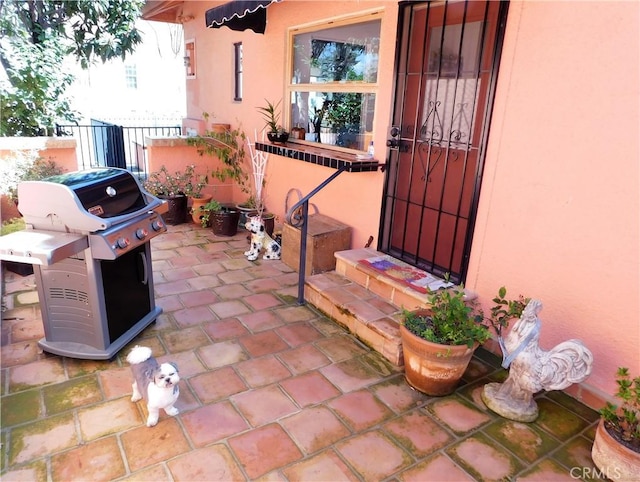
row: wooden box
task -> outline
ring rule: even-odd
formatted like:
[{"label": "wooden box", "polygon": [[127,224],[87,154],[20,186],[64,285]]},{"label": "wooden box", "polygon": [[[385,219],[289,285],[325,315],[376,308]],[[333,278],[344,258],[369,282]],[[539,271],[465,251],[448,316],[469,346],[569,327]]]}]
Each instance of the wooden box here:
[{"label": "wooden box", "polygon": [[[319,214],[310,215],[308,220],[305,276],[309,275],[334,270],[336,265],[335,252],[350,249],[351,245],[351,228],[327,216]],[[299,272],[300,250],[300,229],[294,227],[289,224],[284,224],[282,234],[282,261],[290,267]]]}]

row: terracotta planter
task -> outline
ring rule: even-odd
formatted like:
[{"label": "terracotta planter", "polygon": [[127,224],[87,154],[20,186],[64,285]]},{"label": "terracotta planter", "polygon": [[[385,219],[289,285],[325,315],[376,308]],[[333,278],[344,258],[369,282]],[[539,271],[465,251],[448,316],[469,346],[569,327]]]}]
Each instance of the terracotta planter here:
[{"label": "terracotta planter", "polygon": [[211,226],[214,234],[224,236],[233,236],[237,233],[238,227],[238,220],[241,213],[233,207],[223,206],[222,210],[218,212],[214,212],[210,213]]},{"label": "terracotta planter", "polygon": [[201,226],[201,222],[204,212],[200,209],[209,202],[212,198],[212,196],[207,195],[197,198],[192,198],[191,215],[193,222]]},{"label": "terracotta planter", "polygon": [[640,480],[640,453],[636,452],[625,446],[612,437],[604,426],[604,422],[601,418],[597,428],[592,449],[592,458],[596,466],[601,472],[600,476],[616,481],[636,481]]},{"label": "terracotta planter", "polygon": [[428,395],[435,396],[442,396],[450,394],[454,391],[467,368],[469,363],[478,344],[469,349],[466,345],[443,345],[427,341],[413,334],[402,325],[400,325],[406,380],[414,388]]},{"label": "terracotta planter", "polygon": [[172,197],[159,195],[158,197],[167,201],[168,203],[168,211],[162,215],[165,222],[170,225],[176,225],[186,222],[188,211],[188,197],[184,195],[170,196]]}]

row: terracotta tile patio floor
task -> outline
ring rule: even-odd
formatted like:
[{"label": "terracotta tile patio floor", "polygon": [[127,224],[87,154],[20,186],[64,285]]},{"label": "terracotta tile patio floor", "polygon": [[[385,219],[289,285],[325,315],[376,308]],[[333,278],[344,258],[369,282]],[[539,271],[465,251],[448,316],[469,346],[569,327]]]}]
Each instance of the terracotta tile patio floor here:
[{"label": "terracotta tile patio floor", "polygon": [[182,378],[178,417],[162,414],[158,426],[145,427],[146,407],[130,401],[130,370],[124,359],[128,346],[111,361],[78,360],[44,353],[36,346],[43,333],[33,276],[22,277],[7,271],[4,282],[1,365],[1,477],[3,481],[143,480],[148,481],[282,480],[319,481],[451,481],[474,480],[571,481],[588,478],[593,468],[590,452],[598,414],[561,392],[551,392],[537,398],[541,416],[529,425],[506,420],[485,409],[479,394],[485,382],[505,379],[496,356],[480,348],[455,394],[440,398],[428,397],[409,388],[400,371],[310,306],[296,303],[298,274],[279,261],[248,262],[242,254],[248,244],[244,230],[232,238],[217,237],[193,224],[171,226],[168,232],[152,241],[156,300],[165,312],[130,344],[150,345],[159,361],[176,361]]}]

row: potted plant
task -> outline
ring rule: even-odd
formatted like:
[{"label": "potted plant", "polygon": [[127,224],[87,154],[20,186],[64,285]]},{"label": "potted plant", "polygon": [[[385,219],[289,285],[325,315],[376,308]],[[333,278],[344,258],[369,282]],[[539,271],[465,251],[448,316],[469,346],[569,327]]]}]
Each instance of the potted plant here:
[{"label": "potted plant", "polygon": [[289,133],[279,124],[280,116],[278,111],[281,101],[274,105],[273,103],[266,99],[266,106],[257,107],[258,111],[260,111],[266,124],[267,138],[273,143],[285,143],[289,137]]},{"label": "potted plant", "polygon": [[152,194],[168,202],[168,210],[163,216],[166,223],[173,225],[185,223],[188,211],[188,198],[194,191],[194,186],[193,181],[194,177],[195,165],[190,165],[186,166],[184,171],[179,170],[173,173],[169,172],[166,166],[162,165],[158,171],[152,172],[144,183],[144,188]]},{"label": "potted plant", "polygon": [[406,379],[411,386],[428,395],[441,396],[452,393],[455,389],[465,371],[476,348],[490,337],[489,329],[483,323],[483,314],[477,310],[473,301],[469,300],[462,285],[430,292],[428,299],[431,308],[412,311],[403,310],[403,318],[400,328],[403,351]]},{"label": "potted plant", "polygon": [[235,206],[221,203],[215,200],[212,200],[200,208],[201,213],[200,221],[203,227],[211,226],[212,230],[216,235],[227,236],[233,236],[237,233],[238,227],[238,221],[240,214],[239,210]]},{"label": "potted plant", "polygon": [[201,223],[202,207],[212,200],[212,195],[203,193],[202,190],[208,182],[208,176],[199,176],[198,181],[193,185],[193,189],[190,198],[191,202],[190,204],[191,208],[190,212],[194,223]]},{"label": "potted plant", "polygon": [[592,449],[592,458],[595,464],[604,476],[615,481],[625,481],[640,480],[640,375],[632,379],[628,368],[619,367],[616,374],[617,391],[616,396],[621,402],[620,406],[609,402],[599,411],[601,418],[597,428]]}]

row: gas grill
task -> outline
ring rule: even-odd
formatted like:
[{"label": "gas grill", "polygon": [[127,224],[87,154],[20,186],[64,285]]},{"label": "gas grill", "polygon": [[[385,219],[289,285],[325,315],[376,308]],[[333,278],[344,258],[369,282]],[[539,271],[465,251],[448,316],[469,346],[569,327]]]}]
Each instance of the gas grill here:
[{"label": "gas grill", "polygon": [[160,213],[166,212],[166,204],[145,191],[131,173],[123,169],[107,168],[73,172],[51,177],[41,181],[26,181],[18,185],[19,209],[27,225],[27,229],[0,238],[0,260],[33,264],[45,334],[38,344],[47,352],[81,359],[110,359],[127,343],[158,317],[162,310],[155,306],[150,240],[167,230]]}]

